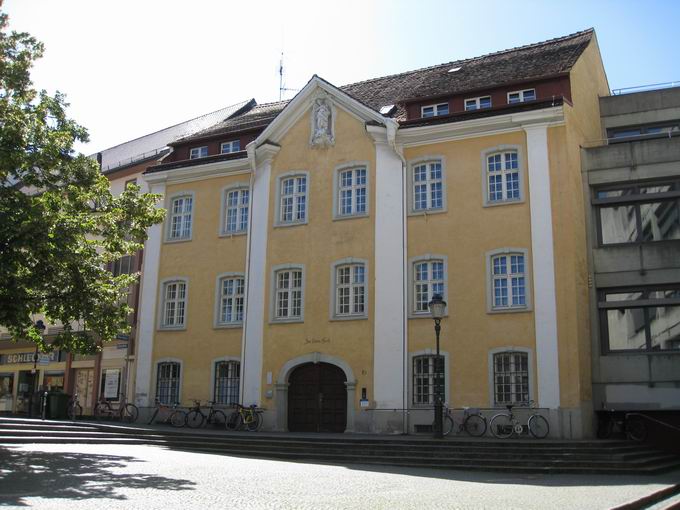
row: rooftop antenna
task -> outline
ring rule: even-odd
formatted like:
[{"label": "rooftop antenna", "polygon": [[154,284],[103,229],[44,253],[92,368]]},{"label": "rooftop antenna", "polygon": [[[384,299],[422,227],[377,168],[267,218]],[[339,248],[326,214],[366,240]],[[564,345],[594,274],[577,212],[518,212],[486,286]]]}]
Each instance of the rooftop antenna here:
[{"label": "rooftop antenna", "polygon": [[284,92],[292,91],[297,93],[298,89],[285,88],[285,86],[283,77],[284,73],[284,65],[283,67],[284,54],[282,50],[281,54],[279,72],[280,77],[279,96],[279,100],[282,101]]}]

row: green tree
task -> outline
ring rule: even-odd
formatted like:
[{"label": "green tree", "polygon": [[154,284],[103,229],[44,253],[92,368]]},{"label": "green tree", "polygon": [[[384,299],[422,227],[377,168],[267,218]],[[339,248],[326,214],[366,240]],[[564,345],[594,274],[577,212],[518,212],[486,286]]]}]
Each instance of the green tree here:
[{"label": "green tree", "polygon": [[[100,341],[106,342],[128,329],[127,317],[131,310],[124,302],[128,286],[134,283],[138,275],[113,276],[106,268],[108,263],[142,248],[148,227],[162,221],[164,211],[155,208],[159,196],[141,193],[134,185],[118,196],[111,196],[108,179],[102,175],[96,162],[74,150],[74,143],[88,141],[87,130],[67,117],[65,97],[59,91],[53,96],[33,88],[29,72],[34,62],[43,55],[43,45],[29,34],[9,31],[7,15],[0,12],[0,326],[6,327],[15,339],[29,339],[39,344],[43,352],[57,347],[80,353],[95,352]],[[34,325],[33,318],[43,312],[49,322],[61,322],[65,329],[48,346]]]}]

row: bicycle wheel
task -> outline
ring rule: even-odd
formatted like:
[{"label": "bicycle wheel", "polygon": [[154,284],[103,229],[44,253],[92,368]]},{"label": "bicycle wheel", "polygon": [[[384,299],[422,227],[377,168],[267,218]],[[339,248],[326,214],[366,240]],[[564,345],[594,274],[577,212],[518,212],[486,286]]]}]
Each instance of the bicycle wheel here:
[{"label": "bicycle wheel", "polygon": [[94,408],[93,413],[96,420],[102,420],[107,416],[109,416],[108,410],[106,405],[99,403],[97,403]]},{"label": "bicycle wheel", "polygon": [[254,411],[252,411],[250,418],[246,424],[247,430],[255,432],[261,427],[262,422],[262,418],[260,414]]},{"label": "bicycle wheel", "polygon": [[638,442],[644,442],[647,436],[647,429],[646,425],[642,419],[638,417],[634,417],[626,419],[626,435],[630,440]]},{"label": "bicycle wheel", "polygon": [[[454,422],[452,418],[448,415],[443,417],[442,424],[442,434],[445,436],[449,435],[452,431],[454,426]],[[432,426],[433,432],[435,429],[435,422],[433,422]]]},{"label": "bicycle wheel", "polygon": [[242,425],[242,420],[241,415],[238,411],[234,411],[227,420],[225,424],[227,430],[239,430]]},{"label": "bicycle wheel", "polygon": [[136,421],[138,417],[139,413],[138,408],[133,404],[129,403],[125,405],[121,414],[121,420],[128,423],[132,423]]},{"label": "bicycle wheel", "polygon": [[188,427],[193,428],[198,428],[202,426],[205,419],[205,416],[198,410],[193,410],[188,412],[186,416],[186,423]]},{"label": "bicycle wheel", "polygon": [[472,414],[467,417],[464,422],[463,426],[466,432],[470,435],[474,437],[480,437],[484,435],[487,428],[487,424],[485,419],[481,415],[477,414]]},{"label": "bicycle wheel", "polygon": [[549,424],[546,418],[541,415],[537,414],[533,414],[528,421],[528,428],[530,433],[533,437],[538,439],[542,439],[548,436],[549,430]]},{"label": "bicycle wheel", "polygon": [[491,433],[497,438],[502,439],[506,439],[512,436],[513,432],[513,425],[509,415],[507,414],[497,414],[491,419],[490,424]]},{"label": "bicycle wheel", "polygon": [[176,410],[170,415],[169,420],[173,427],[184,427],[186,424],[186,413],[181,410]]},{"label": "bicycle wheel", "polygon": [[208,425],[215,427],[221,428],[225,427],[226,421],[226,417],[225,413],[219,410],[214,410],[210,416],[208,421]]}]

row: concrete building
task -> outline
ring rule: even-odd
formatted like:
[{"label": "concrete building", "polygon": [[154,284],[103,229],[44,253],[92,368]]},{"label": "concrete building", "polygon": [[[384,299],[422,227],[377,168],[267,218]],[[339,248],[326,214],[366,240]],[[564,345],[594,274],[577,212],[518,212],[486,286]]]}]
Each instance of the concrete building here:
[{"label": "concrete building", "polygon": [[629,411],[669,411],[677,416],[680,412],[680,87],[600,97],[600,111],[602,122],[602,140],[590,144],[582,151],[584,194],[587,198],[586,207],[591,318],[593,402],[596,411],[602,408]]},{"label": "concrete building", "polygon": [[[292,101],[251,106],[223,123],[171,144],[174,152],[143,175],[151,191],[165,195],[166,222],[151,229],[145,252],[137,354],[136,404],[149,407],[157,399],[167,402],[211,399],[225,405],[235,401],[265,407],[265,429],[313,431],[424,432],[432,426],[432,405],[440,388],[450,407],[473,406],[492,409],[534,398],[549,419],[554,437],[582,437],[592,430],[588,288],[580,145],[600,136],[599,97],[610,94],[594,32],[589,30],[554,40],[339,87],[315,76]],[[443,365],[435,362],[433,324],[426,304],[436,292],[444,295],[449,310],[442,322]]]}]

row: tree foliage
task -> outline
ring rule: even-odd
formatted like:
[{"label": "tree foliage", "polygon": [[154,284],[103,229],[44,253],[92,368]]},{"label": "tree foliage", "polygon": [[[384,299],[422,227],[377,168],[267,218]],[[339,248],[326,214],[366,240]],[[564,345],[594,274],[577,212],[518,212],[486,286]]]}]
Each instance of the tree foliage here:
[{"label": "tree foliage", "polygon": [[[35,90],[29,76],[34,61],[43,55],[43,45],[28,34],[8,31],[6,14],[0,12],[0,326],[6,327],[15,339],[29,339],[38,343],[44,352],[56,347],[83,353],[95,351],[100,341],[108,341],[128,329],[127,316],[131,311],[125,302],[128,288],[139,275],[122,275],[115,277],[105,267],[125,254],[133,254],[143,246],[147,228],[163,220],[163,211],[155,207],[159,196],[139,193],[139,187],[130,186],[121,195],[112,196],[107,178],[102,175],[96,162],[74,150],[74,142],[88,140],[87,130],[67,117],[65,97],[59,91],[51,97],[47,92]],[[64,330],[47,345],[34,325],[35,314],[45,314],[49,323],[62,323]]]}]

